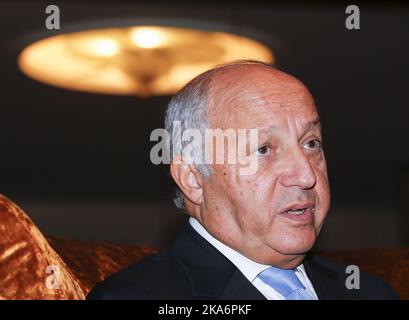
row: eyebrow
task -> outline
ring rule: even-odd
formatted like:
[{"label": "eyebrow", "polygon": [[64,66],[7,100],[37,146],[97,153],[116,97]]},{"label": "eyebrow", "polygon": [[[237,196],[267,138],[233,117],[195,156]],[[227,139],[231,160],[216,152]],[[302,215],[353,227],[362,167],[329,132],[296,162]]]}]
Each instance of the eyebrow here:
[{"label": "eyebrow", "polygon": [[316,117],[315,119],[307,123],[303,131],[302,137],[304,135],[309,131],[315,127],[317,127],[321,128],[321,125],[319,117]]},{"label": "eyebrow", "polygon": [[[315,127],[321,127],[321,125],[319,117],[317,117],[312,120],[306,123],[304,127],[303,126],[303,131],[302,136]],[[263,135],[270,134],[279,126],[277,125],[271,125],[262,128],[258,128],[260,134]]]}]

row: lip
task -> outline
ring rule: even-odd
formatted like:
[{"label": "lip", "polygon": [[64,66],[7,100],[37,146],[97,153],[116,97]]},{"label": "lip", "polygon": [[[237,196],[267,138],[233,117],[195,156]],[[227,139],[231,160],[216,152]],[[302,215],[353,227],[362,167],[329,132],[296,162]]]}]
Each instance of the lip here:
[{"label": "lip", "polygon": [[[301,223],[311,223],[313,220],[314,213],[315,211],[315,207],[313,203],[307,202],[309,203],[299,203],[293,204],[289,206],[280,213],[280,217],[281,216],[290,220]],[[301,214],[297,215],[288,213],[287,211],[291,209],[296,209],[294,208],[300,209],[304,209],[305,211]]]},{"label": "lip", "polygon": [[301,209],[314,208],[314,202],[297,202],[299,203],[294,203],[288,206],[284,209],[280,211],[280,212],[284,213],[289,210],[292,209]]}]

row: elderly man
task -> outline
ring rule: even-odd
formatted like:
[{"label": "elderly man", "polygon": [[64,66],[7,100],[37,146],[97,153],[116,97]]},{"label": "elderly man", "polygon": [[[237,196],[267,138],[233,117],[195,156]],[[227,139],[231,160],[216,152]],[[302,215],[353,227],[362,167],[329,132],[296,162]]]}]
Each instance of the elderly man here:
[{"label": "elderly man", "polygon": [[183,130],[194,128],[203,133],[206,128],[226,130],[258,129],[257,145],[246,145],[246,155],[257,162],[257,170],[251,174],[240,174],[241,163],[211,163],[196,161],[187,161],[177,149],[172,140],[170,172],[179,189],[176,204],[184,209],[189,216],[189,220],[169,251],[161,252],[129,267],[96,286],[89,295],[88,299],[268,299],[272,300],[293,299],[311,300],[322,299],[396,299],[394,291],[381,280],[361,272],[353,287],[347,285],[346,267],[318,257],[306,257],[314,244],[328,212],[330,204],[330,193],[319,118],[312,96],[299,80],[266,64],[255,61],[239,61],[217,67],[198,76],[185,86],[169,103],[165,126],[170,132],[174,122],[179,121]]}]

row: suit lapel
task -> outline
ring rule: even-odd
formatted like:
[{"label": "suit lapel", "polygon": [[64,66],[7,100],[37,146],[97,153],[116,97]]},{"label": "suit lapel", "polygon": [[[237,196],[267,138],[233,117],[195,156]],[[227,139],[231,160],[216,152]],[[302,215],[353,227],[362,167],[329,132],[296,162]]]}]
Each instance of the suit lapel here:
[{"label": "suit lapel", "polygon": [[256,287],[236,268],[230,280],[227,284],[223,293],[220,298],[226,300],[267,300]]},{"label": "suit lapel", "polygon": [[[193,229],[187,220],[184,228],[176,240],[172,248],[172,252],[176,260],[183,270],[189,282],[193,299],[221,299],[232,300],[237,299],[262,300],[266,299],[240,271],[236,266]],[[307,257],[303,262],[307,275],[311,282],[320,300],[332,300],[346,297],[345,292],[341,289],[340,278],[337,272],[327,267],[312,257]]]},{"label": "suit lapel", "polygon": [[303,262],[307,275],[311,282],[317,295],[319,300],[330,300],[339,299],[341,292],[339,292],[338,276],[336,272],[332,270],[327,268],[316,261],[315,261],[313,257],[307,257]]},{"label": "suit lapel", "polygon": [[187,221],[187,223],[173,246],[172,251],[176,259],[183,269],[190,284],[193,298],[198,299],[266,299],[241,272],[236,266],[206,240],[195,231]]}]

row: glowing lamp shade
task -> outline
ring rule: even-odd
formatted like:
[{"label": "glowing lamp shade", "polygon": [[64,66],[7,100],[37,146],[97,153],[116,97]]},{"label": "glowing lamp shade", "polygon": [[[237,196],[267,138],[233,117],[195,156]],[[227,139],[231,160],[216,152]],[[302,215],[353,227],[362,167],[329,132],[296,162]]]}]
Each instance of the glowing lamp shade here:
[{"label": "glowing lamp shade", "polygon": [[171,27],[147,26],[95,29],[62,34],[40,40],[29,45],[21,53],[18,60],[20,69],[28,76],[43,83],[67,89],[96,93],[124,95],[166,95],[174,93],[190,80],[200,73],[218,64],[240,59],[255,59],[274,64],[274,54],[264,45],[252,39],[227,33]]}]

